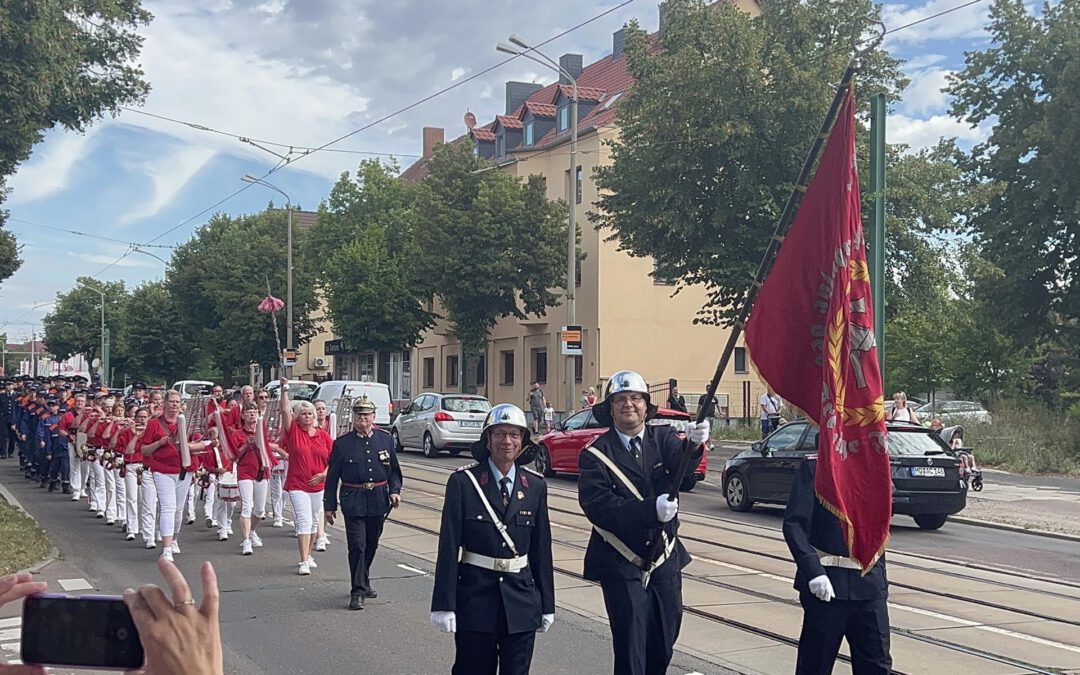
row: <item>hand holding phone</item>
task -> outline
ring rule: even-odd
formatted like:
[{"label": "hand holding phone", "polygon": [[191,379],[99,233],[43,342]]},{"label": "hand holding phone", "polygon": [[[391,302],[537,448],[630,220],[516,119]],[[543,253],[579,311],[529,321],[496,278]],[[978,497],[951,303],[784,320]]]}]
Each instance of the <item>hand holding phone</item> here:
[{"label": "hand holding phone", "polygon": [[27,664],[99,669],[132,670],[142,667],[145,660],[139,635],[129,610],[121,597],[88,595],[76,597],[60,594],[37,594],[25,598],[23,606],[21,645],[21,660]]}]

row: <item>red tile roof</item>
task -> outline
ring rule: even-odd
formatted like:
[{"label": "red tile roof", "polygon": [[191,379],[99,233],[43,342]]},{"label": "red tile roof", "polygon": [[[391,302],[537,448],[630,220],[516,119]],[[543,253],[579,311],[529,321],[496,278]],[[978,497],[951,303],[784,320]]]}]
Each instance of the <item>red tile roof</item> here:
[{"label": "red tile roof", "polygon": [[[579,80],[578,94],[579,100],[590,101],[599,101],[604,97],[606,90],[599,88],[582,86],[580,77]],[[558,84],[557,91],[561,93],[568,98],[572,98],[573,88],[571,85]],[[554,94],[551,99],[552,105],[557,100],[558,96]]]},{"label": "red tile roof", "polygon": [[480,127],[474,127],[471,131],[471,136],[474,140],[481,141],[495,141],[495,135],[491,130],[491,124]]},{"label": "red tile roof", "polygon": [[535,117],[554,118],[556,114],[556,105],[548,104],[527,100],[520,109],[520,118],[524,119],[525,114],[531,112]]},{"label": "red tile roof", "polygon": [[496,117],[496,122],[509,129],[523,129],[523,122],[517,117],[515,111],[515,115],[500,115]]}]

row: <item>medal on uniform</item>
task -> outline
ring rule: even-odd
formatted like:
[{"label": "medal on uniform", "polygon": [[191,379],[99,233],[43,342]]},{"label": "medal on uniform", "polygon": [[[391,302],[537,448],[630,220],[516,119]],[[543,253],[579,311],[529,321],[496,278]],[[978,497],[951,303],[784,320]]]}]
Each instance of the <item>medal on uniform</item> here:
[{"label": "medal on uniform", "polygon": [[523,492],[519,490],[516,494],[517,499],[519,500],[523,500],[524,496]]}]

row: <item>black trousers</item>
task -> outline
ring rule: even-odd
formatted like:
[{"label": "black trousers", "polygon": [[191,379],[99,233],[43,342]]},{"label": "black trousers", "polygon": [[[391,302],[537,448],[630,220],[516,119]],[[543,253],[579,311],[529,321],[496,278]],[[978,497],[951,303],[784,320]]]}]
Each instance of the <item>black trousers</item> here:
[{"label": "black trousers", "polygon": [[667,571],[650,579],[648,588],[643,588],[640,579],[611,578],[600,582],[613,638],[614,664],[614,675],[661,675],[665,673],[673,655],[673,648],[679,633],[682,618],[681,573]]},{"label": "black trousers", "polygon": [[496,633],[458,630],[455,634],[456,655],[451,675],[529,675],[535,640],[535,631],[528,631],[520,633],[508,633],[505,608],[500,600]]},{"label": "black trousers", "polygon": [[14,456],[18,450],[18,439],[15,431],[12,430],[9,425],[4,424],[2,429],[0,429],[0,457],[6,458]]},{"label": "black trousers", "polygon": [[66,452],[57,451],[53,453],[49,466],[49,477],[50,481],[59,481],[65,484],[69,482],[69,458]]},{"label": "black trousers", "polygon": [[800,594],[800,603],[805,611],[799,642],[796,675],[826,675],[832,672],[842,640],[847,638],[852,660],[853,675],[886,675],[891,672],[890,631],[886,599],[855,601],[832,600],[826,603],[809,594]]},{"label": "black trousers", "polygon": [[351,576],[351,594],[364,594],[371,590],[369,575],[369,571],[376,553],[385,521],[385,516],[373,517],[345,517],[345,526],[348,550],[348,557]]}]

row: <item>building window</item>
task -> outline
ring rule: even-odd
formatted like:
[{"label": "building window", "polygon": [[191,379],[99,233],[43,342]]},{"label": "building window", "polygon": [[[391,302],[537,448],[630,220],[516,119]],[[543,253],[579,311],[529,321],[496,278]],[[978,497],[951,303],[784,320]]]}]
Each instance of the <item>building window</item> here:
[{"label": "building window", "polygon": [[496,157],[503,157],[505,154],[505,134],[499,134],[496,138]]},{"label": "building window", "polygon": [[359,354],[358,361],[358,379],[364,381],[375,381],[375,354],[371,353]]},{"label": "building window", "polygon": [[433,357],[423,358],[423,366],[424,388],[434,388],[435,384],[435,360]]},{"label": "building window", "polygon": [[534,125],[533,121],[529,121],[525,126],[525,146],[532,146],[534,142]]},{"label": "building window", "polygon": [[502,372],[501,385],[514,385],[514,376],[515,366],[514,351],[501,351]]},{"label": "building window", "polygon": [[547,354],[546,349],[531,349],[531,362],[532,376],[531,380],[543,384],[547,383]]},{"label": "building window", "polygon": [[746,347],[736,347],[734,350],[734,369],[735,373],[740,374],[748,373],[747,358]]},{"label": "building window", "polygon": [[478,386],[484,386],[486,383],[487,375],[486,371],[487,367],[487,361],[486,354],[480,354],[476,362],[475,383]]},{"label": "building window", "polygon": [[582,203],[583,179],[583,173],[582,168],[580,165],[576,167],[575,192],[575,203],[579,204]]},{"label": "building window", "polygon": [[575,367],[575,382],[579,383],[583,381],[583,358],[580,354],[574,357]]},{"label": "building window", "polygon": [[459,359],[457,355],[451,355],[446,357],[446,366],[445,379],[447,387],[458,387],[459,369]]},{"label": "building window", "polygon": [[558,109],[558,132],[566,131],[569,127],[569,104],[565,104]]},{"label": "building window", "polygon": [[474,156],[479,156],[480,152],[479,143],[474,141],[473,146],[473,152]]}]

